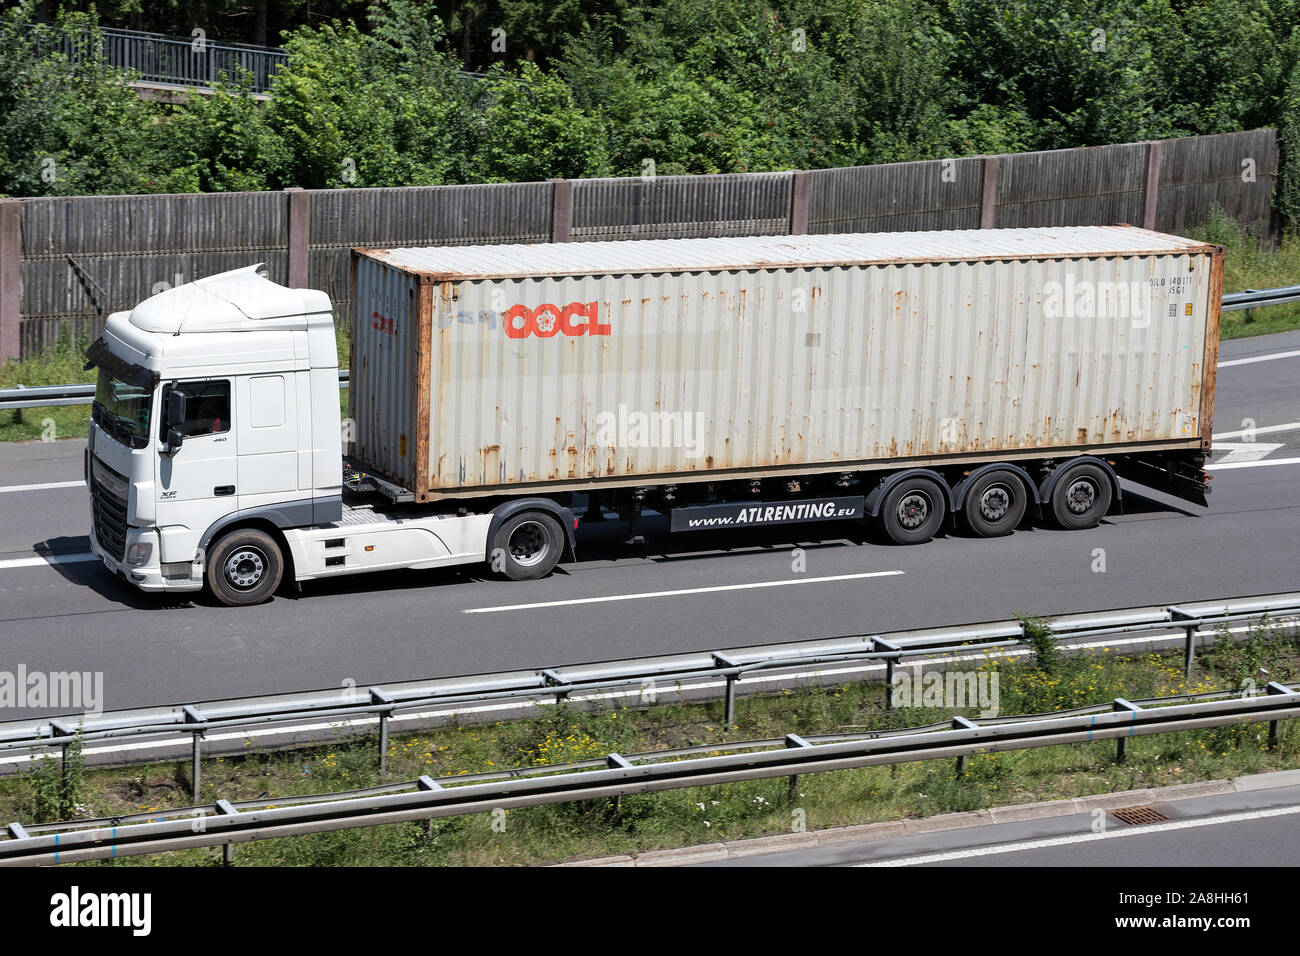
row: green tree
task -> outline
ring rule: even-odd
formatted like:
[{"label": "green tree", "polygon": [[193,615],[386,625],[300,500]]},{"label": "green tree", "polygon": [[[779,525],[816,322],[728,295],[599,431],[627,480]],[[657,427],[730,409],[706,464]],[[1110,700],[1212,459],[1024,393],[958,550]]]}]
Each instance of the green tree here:
[{"label": "green tree", "polygon": [[[57,24],[26,33],[22,25],[31,19],[33,4],[28,0],[0,16],[0,192],[21,196],[132,193],[145,190],[158,171],[155,158],[146,147],[147,131],[156,112],[140,99],[129,85],[131,74],[108,66],[101,57],[95,20],[82,14],[63,15]],[[60,43],[71,43],[72,56],[58,49]]]},{"label": "green tree", "polygon": [[466,70],[482,70],[519,61],[535,62],[546,69],[569,44],[603,25],[616,27],[628,16],[629,0],[441,0],[431,5],[445,24],[453,47]]},{"label": "green tree", "polygon": [[490,104],[472,120],[472,149],[469,159],[472,175],[485,181],[529,181],[557,177],[589,177],[609,174],[605,132],[602,122],[578,107],[568,86],[558,77],[544,73],[532,63],[523,63],[516,77],[496,67],[486,84],[485,95]]},{"label": "green tree", "polygon": [[269,124],[265,103],[249,95],[252,77],[246,76],[235,82],[222,83],[211,93],[193,93],[150,128],[154,151],[165,170],[151,186],[157,192],[212,192],[265,190],[291,161],[286,145]]},{"label": "green tree", "polygon": [[298,30],[285,44],[290,60],[273,81],[267,123],[288,151],[288,161],[273,178],[277,184],[319,188],[355,186],[428,185],[447,181],[461,165],[468,87],[456,74],[454,62],[438,48],[443,36],[438,21],[424,21],[415,3],[396,2],[374,12],[374,33],[366,35],[354,23],[336,23]]},{"label": "green tree", "polygon": [[1178,24],[1164,0],[1147,0],[1135,6],[1114,0],[1023,0],[1009,5],[998,0],[952,0],[948,8],[956,40],[956,78],[973,101],[991,105],[1008,114],[1030,119],[1031,148],[1046,149],[1167,137],[1179,133],[1180,112],[1162,108],[1166,103],[1155,45],[1163,32],[1178,32]]},{"label": "green tree", "polygon": [[210,40],[249,43],[259,45],[277,45],[281,33],[317,23],[350,17],[362,18],[373,0],[51,0],[44,6],[86,13],[95,11],[103,25],[189,37],[193,28],[202,28]]}]

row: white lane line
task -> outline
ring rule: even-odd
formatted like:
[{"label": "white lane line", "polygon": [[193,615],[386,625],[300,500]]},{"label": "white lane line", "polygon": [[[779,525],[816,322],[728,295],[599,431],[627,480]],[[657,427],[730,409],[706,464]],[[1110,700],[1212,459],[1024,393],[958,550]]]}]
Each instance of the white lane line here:
[{"label": "white lane line", "polygon": [[1272,443],[1252,441],[1239,443],[1216,442],[1214,448],[1215,454],[1222,453],[1216,464],[1221,465],[1258,461],[1263,459],[1276,450],[1286,446],[1282,443]]},{"label": "white lane line", "polygon": [[1269,460],[1228,462],[1219,464],[1208,464],[1204,466],[1204,470],[1219,470],[1245,468],[1251,468],[1280,465],[1287,465],[1300,464],[1300,457],[1295,458],[1286,458]]},{"label": "white lane line", "polygon": [[883,571],[800,579],[789,579],[741,584],[637,593],[533,603],[465,609],[461,613],[470,614],[487,613],[562,606],[612,602],[664,597],[807,584],[902,575],[902,570]]},{"label": "white lane line", "polygon": [[6,569],[86,562],[99,560],[97,556],[91,553],[73,553],[25,558],[0,560],[0,570]]},{"label": "white lane line", "polygon": [[1246,811],[1213,817],[1156,824],[1055,838],[1044,839],[894,859],[853,864],[857,867],[897,867],[936,863],[1029,850],[1062,846],[1162,832],[1196,828],[1290,815],[1300,813],[1300,805],[1257,811]]},{"label": "white lane line", "polygon": [[1217,433],[1212,436],[1214,441],[1224,440],[1241,437],[1251,434],[1266,434],[1300,430],[1300,421],[1282,424],[1245,429],[1231,432]]},{"label": "white lane line", "polygon": [[[377,717],[340,719],[261,730],[243,730],[222,734],[206,734],[205,741],[257,740],[306,733],[378,726]],[[417,722],[468,714],[534,711],[550,705],[549,700],[525,699],[418,712],[390,717],[390,727],[405,722]],[[843,677],[860,677],[885,672],[885,664],[870,663],[773,674],[754,673],[746,676],[746,685],[785,684],[794,681]],[[160,740],[87,746],[83,752],[87,756],[192,746],[189,735]],[[1071,644],[1070,648],[1082,650],[1118,649],[1131,646],[1146,649],[1155,641],[1172,638],[1182,639],[1182,631],[1149,632],[1139,637]],[[986,662],[990,657],[1003,658],[1026,657],[1035,652],[1029,649],[1006,648],[989,652],[957,654],[940,650],[933,656],[949,664],[968,661]],[[571,695],[569,699],[575,701],[594,701],[641,700],[647,691],[643,686],[621,691],[602,691]],[[703,680],[690,683],[686,690],[722,689],[726,680]],[[35,758],[29,753],[0,758],[0,765],[13,765],[32,762]],[[1253,629],[1250,625],[1228,628],[1230,633],[1245,633]],[[908,667],[921,667],[927,658],[919,658]]]},{"label": "white lane line", "polygon": [[1290,351],[1219,362],[1217,368],[1249,364],[1278,359],[1300,356],[1300,350]]},{"label": "white lane line", "polygon": [[38,484],[30,484],[0,487],[0,493],[34,491],[55,489],[77,487],[84,487],[84,481],[78,480],[74,481],[58,482]]}]

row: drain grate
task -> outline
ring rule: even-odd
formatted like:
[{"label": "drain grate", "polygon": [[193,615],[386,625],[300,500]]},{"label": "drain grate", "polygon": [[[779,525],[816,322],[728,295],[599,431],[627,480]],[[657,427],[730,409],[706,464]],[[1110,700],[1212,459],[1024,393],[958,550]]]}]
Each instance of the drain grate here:
[{"label": "drain grate", "polygon": [[1112,811],[1112,815],[1124,823],[1131,825],[1139,825],[1163,822],[1169,820],[1166,816],[1148,806],[1125,808]]}]

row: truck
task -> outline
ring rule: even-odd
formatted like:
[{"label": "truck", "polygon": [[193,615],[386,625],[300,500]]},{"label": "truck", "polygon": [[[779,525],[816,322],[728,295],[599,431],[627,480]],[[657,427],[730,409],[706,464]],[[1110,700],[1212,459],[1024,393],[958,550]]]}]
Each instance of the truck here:
[{"label": "truck", "polygon": [[284,584],[376,571],[485,564],[499,577],[539,579],[576,554],[580,523],[618,515],[630,542],[644,541],[643,513],[666,515],[670,532],[709,531],[716,535],[805,522],[868,522],[883,544],[921,544],[947,528],[991,538],[1041,520],[1069,530],[1092,528],[1122,502],[1121,478],[1203,505],[1207,495],[1224,253],[1222,246],[1123,226],[608,241],[352,251],[348,414],[342,415],[334,305],[324,292],[277,285],[259,264],[176,286],[111,316],[86,357],[99,370],[85,461],[93,551],[112,572],[145,591],[210,593],[225,605],[257,605]]}]

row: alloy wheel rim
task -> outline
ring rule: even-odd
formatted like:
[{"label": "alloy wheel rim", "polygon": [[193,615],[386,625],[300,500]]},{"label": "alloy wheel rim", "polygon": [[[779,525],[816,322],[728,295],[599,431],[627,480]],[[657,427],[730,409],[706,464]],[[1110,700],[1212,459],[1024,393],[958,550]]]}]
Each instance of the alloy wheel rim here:
[{"label": "alloy wheel rim", "polygon": [[1011,504],[1011,493],[1004,485],[993,485],[982,494],[980,501],[980,511],[983,517],[990,521],[997,521],[1006,517],[1010,510]]},{"label": "alloy wheel rim", "polygon": [[913,491],[904,496],[898,504],[897,515],[900,524],[907,530],[914,530],[924,525],[931,511],[931,504],[929,498],[923,492]]},{"label": "alloy wheel rim", "polygon": [[225,575],[228,582],[233,586],[242,590],[254,588],[262,579],[266,571],[267,562],[265,556],[259,549],[251,547],[242,547],[231,553],[225,563]]},{"label": "alloy wheel rim", "polygon": [[1081,478],[1071,483],[1066,492],[1066,503],[1069,510],[1076,515],[1083,515],[1093,507],[1097,498],[1097,488],[1091,480]]},{"label": "alloy wheel rim", "polygon": [[509,544],[509,551],[512,558],[517,564],[523,567],[535,566],[544,560],[548,551],[548,537],[545,527],[538,521],[529,520],[522,523],[511,533]]}]

